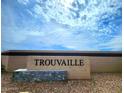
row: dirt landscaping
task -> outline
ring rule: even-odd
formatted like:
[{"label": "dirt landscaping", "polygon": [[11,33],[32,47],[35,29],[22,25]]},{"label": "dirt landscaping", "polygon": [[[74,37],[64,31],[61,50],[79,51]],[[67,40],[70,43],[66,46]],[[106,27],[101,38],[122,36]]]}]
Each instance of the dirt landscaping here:
[{"label": "dirt landscaping", "polygon": [[1,81],[2,85],[2,92],[0,93],[17,93],[21,92],[38,93],[121,93],[122,89],[122,84],[121,86],[122,80],[122,78],[121,73],[92,73],[91,75],[91,79],[89,80],[69,80],[65,82],[50,82],[34,83],[23,83],[19,82],[21,83],[13,82],[11,81],[12,73],[4,73],[6,72],[2,73]]}]

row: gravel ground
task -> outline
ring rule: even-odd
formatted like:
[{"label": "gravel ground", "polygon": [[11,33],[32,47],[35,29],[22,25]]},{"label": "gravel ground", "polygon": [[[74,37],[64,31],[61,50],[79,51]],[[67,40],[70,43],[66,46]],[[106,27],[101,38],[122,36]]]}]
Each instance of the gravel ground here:
[{"label": "gravel ground", "polygon": [[30,93],[121,93],[122,89],[122,84],[121,86],[122,80],[121,73],[95,73],[91,74],[91,79],[89,80],[70,80],[66,82],[50,82],[34,83],[20,83],[12,82],[10,78],[11,78],[12,74],[13,73],[2,73],[1,84],[2,82],[2,92],[0,93],[13,93],[26,92],[26,91]]}]

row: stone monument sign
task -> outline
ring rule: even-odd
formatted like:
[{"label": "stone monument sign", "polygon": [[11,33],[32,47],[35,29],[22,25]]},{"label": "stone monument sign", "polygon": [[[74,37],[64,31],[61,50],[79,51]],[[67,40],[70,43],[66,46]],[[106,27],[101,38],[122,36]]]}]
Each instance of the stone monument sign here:
[{"label": "stone monument sign", "polygon": [[88,57],[84,56],[30,56],[28,57],[27,68],[29,70],[45,71],[50,71],[55,70],[53,71],[57,70],[55,71],[59,70],[63,70],[67,71],[68,79],[89,79],[90,77],[90,61],[89,63]]}]

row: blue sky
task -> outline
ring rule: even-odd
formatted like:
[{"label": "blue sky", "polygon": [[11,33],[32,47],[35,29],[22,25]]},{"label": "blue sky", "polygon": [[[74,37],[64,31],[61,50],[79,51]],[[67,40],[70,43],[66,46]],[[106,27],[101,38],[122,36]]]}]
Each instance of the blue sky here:
[{"label": "blue sky", "polygon": [[121,37],[122,31],[122,11],[121,0],[3,0],[1,1],[2,5],[2,12],[1,17],[2,15],[2,50],[72,50],[93,51],[121,51],[122,49],[121,43],[122,43]]}]

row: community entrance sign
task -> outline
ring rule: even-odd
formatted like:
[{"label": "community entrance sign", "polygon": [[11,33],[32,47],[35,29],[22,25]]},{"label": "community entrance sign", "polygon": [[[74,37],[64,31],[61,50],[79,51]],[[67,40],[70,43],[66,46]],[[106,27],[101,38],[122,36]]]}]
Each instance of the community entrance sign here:
[{"label": "community entrance sign", "polygon": [[29,70],[43,70],[47,71],[46,70],[50,71],[55,70],[63,70],[67,71],[68,79],[89,79],[90,77],[90,63],[88,59],[88,57],[82,56],[30,56],[28,57],[27,68]]},{"label": "community entrance sign", "polygon": [[13,76],[13,80],[18,81],[28,81],[30,82],[37,81],[56,80],[78,79],[90,79],[90,73],[97,72],[121,72],[122,70],[122,56],[121,52],[112,52],[94,51],[95,52],[87,51],[43,51],[37,50],[39,51],[31,50],[13,50],[9,51],[6,51],[2,53],[2,65],[4,66],[5,70],[6,71],[10,72],[14,72]]}]

